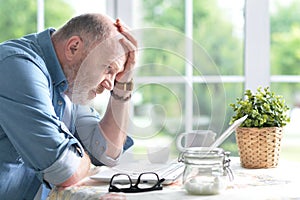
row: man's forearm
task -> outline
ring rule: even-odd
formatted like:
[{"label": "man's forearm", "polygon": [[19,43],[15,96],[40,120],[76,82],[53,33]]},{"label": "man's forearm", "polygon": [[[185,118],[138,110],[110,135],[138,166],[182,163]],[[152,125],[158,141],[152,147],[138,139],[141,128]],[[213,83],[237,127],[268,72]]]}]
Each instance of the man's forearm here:
[{"label": "man's forearm", "polygon": [[105,115],[100,123],[100,127],[103,133],[107,140],[107,146],[106,155],[112,158],[118,157],[123,147],[126,137],[126,132],[128,127],[129,115],[129,100],[131,93],[130,91],[123,91],[116,89],[113,90],[115,96],[111,96]]}]

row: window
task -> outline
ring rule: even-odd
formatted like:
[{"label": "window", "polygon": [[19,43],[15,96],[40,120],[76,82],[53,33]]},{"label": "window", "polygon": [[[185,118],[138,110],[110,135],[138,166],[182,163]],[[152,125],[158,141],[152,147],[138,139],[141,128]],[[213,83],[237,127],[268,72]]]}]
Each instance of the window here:
[{"label": "window", "polygon": [[228,105],[243,93],[244,83],[243,57],[244,53],[244,2],[235,0],[219,1],[208,0],[204,1],[164,0],[154,1],[130,1],[132,11],[129,17],[127,9],[120,9],[125,1],[117,1],[119,11],[118,16],[128,23],[132,24],[134,34],[138,36],[142,42],[139,47],[140,58],[137,68],[135,80],[137,84],[133,99],[133,113],[131,134],[136,139],[136,148],[142,148],[146,149],[147,145],[170,145],[174,147],[175,139],[179,133],[195,129],[210,129],[219,134],[227,128],[231,111]]},{"label": "window", "polygon": [[270,36],[271,46],[270,50],[271,72],[271,86],[273,90],[280,94],[284,95],[291,110],[290,109],[291,122],[286,126],[282,147],[282,156],[291,159],[300,161],[298,157],[300,139],[299,135],[300,105],[300,78],[299,61],[300,29],[300,2],[295,0],[293,1],[276,0],[274,1],[270,1]]},{"label": "window", "polygon": [[[295,152],[299,151],[299,134],[296,127],[300,102],[300,72],[297,65],[299,61],[299,16],[300,3],[296,0],[275,0],[269,1],[253,0],[249,1],[233,0],[155,0],[151,1],[141,0],[109,0],[105,1],[89,0],[83,3],[78,0],[71,0],[67,2],[60,0],[47,1],[41,0],[27,2],[23,5],[13,0],[9,0],[4,4],[10,7],[15,4],[19,5],[18,18],[9,18],[4,5],[2,14],[6,20],[2,23],[6,32],[0,36],[1,41],[39,30],[49,26],[57,28],[72,16],[86,12],[103,12],[115,18],[119,17],[131,27],[140,41],[139,56],[135,80],[136,85],[132,103],[130,135],[136,140],[135,152],[141,156],[145,154],[146,146],[154,143],[158,145],[171,145],[174,155],[178,156],[173,143],[178,133],[194,129],[210,129],[220,134],[227,127],[232,112],[229,103],[234,102],[237,97],[242,97],[244,89],[250,89],[255,90],[259,86],[271,85],[273,91],[284,96],[291,109],[292,120],[284,139],[283,156],[295,160],[299,159]],[[231,136],[223,147],[237,155],[234,135]],[[105,107],[107,99],[102,96],[96,99],[100,113]],[[14,22],[14,26],[6,27],[10,20]],[[29,9],[24,9],[25,4]]]}]

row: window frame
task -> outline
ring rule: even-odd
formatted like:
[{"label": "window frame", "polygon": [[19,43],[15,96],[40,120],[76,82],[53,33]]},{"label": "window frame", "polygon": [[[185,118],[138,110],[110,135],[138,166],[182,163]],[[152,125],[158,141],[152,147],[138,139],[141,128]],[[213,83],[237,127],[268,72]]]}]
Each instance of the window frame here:
[{"label": "window frame", "polygon": [[[262,1],[260,0],[245,0],[244,17],[245,15],[244,36],[244,75],[240,76],[223,76],[216,78],[212,77],[199,77],[193,76],[192,67],[187,62],[184,80],[183,78],[169,77],[135,77],[135,83],[159,82],[170,83],[185,83],[186,87],[185,104],[186,115],[185,116],[185,126],[186,131],[192,130],[193,124],[193,111],[192,104],[193,89],[192,87],[193,83],[203,83],[203,78],[207,81],[215,82],[238,83],[243,83],[244,89],[248,89],[255,91],[258,86],[269,86],[273,82],[295,83],[300,81],[300,76],[278,75],[272,76],[270,73],[270,27],[269,4],[269,0]],[[106,0],[106,11],[108,15],[114,18],[118,17],[124,20],[131,28],[134,23],[133,9],[138,0]],[[193,28],[192,25],[194,20],[192,15],[193,11],[193,0],[185,0],[185,21],[186,19],[185,31],[186,37],[193,38],[192,32]],[[38,11],[37,14],[37,30],[41,32],[44,28],[44,0],[37,0]],[[191,54],[186,56],[190,57],[193,52],[187,51]]]},{"label": "window frame", "polygon": [[[245,89],[255,90],[259,86],[266,86],[270,85],[270,63],[269,59],[270,49],[270,44],[269,40],[270,36],[269,13],[269,4],[268,0],[264,1],[258,0],[245,0],[245,29],[244,52],[244,68],[245,72],[244,76],[223,76],[215,78],[213,77],[199,77],[193,76],[192,67],[187,62],[184,82],[186,86],[185,105],[185,131],[189,131],[192,130],[193,124],[193,107],[192,109],[193,93],[192,83],[203,83],[205,78],[206,82],[210,80],[210,82],[219,83],[220,81],[228,83],[243,83]],[[116,13],[108,13],[109,15],[121,17],[126,23],[133,24],[133,16],[127,13],[133,13],[132,9],[136,0],[113,0],[109,6],[112,6],[116,9],[107,9],[117,11]],[[193,38],[192,32],[193,28],[192,26],[193,22],[193,0],[185,0],[185,22],[186,20],[185,29],[185,33],[188,38]],[[182,83],[182,78],[165,77],[136,77],[135,80],[138,83],[142,83],[155,81],[160,82],[171,82]],[[127,5],[126,9],[119,9],[126,5]],[[190,55],[185,55],[190,58]],[[186,51],[188,52],[193,53],[190,51]]]}]

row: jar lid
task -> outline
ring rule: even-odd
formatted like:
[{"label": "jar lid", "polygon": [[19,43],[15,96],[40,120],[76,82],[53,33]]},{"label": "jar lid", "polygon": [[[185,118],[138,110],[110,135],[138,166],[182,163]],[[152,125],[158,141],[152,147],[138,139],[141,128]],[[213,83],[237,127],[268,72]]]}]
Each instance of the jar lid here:
[{"label": "jar lid", "polygon": [[186,148],[186,150],[180,154],[179,158],[178,159],[179,162],[183,162],[185,159],[192,158],[199,158],[197,159],[204,158],[221,158],[225,156],[225,152],[224,151],[222,148],[216,148],[212,149],[208,147],[188,147],[190,148]]},{"label": "jar lid", "polygon": [[221,148],[215,148],[211,149],[210,147],[188,147],[190,148],[185,148],[187,149],[183,152],[186,153],[196,153],[205,154],[209,153],[214,154],[223,154],[224,152],[225,151]]}]

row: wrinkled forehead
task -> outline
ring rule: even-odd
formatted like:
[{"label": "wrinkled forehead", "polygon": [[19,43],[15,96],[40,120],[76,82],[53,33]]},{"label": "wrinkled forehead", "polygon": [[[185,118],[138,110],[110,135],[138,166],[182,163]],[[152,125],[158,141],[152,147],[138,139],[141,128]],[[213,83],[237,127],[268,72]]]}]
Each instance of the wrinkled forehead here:
[{"label": "wrinkled forehead", "polygon": [[123,65],[125,63],[127,56],[127,52],[126,47],[125,49],[119,40],[123,38],[121,34],[119,34],[119,35],[111,37],[108,38],[100,42],[89,52],[88,53],[88,57],[92,58],[103,65],[107,65],[107,66],[114,62],[116,62]]}]

